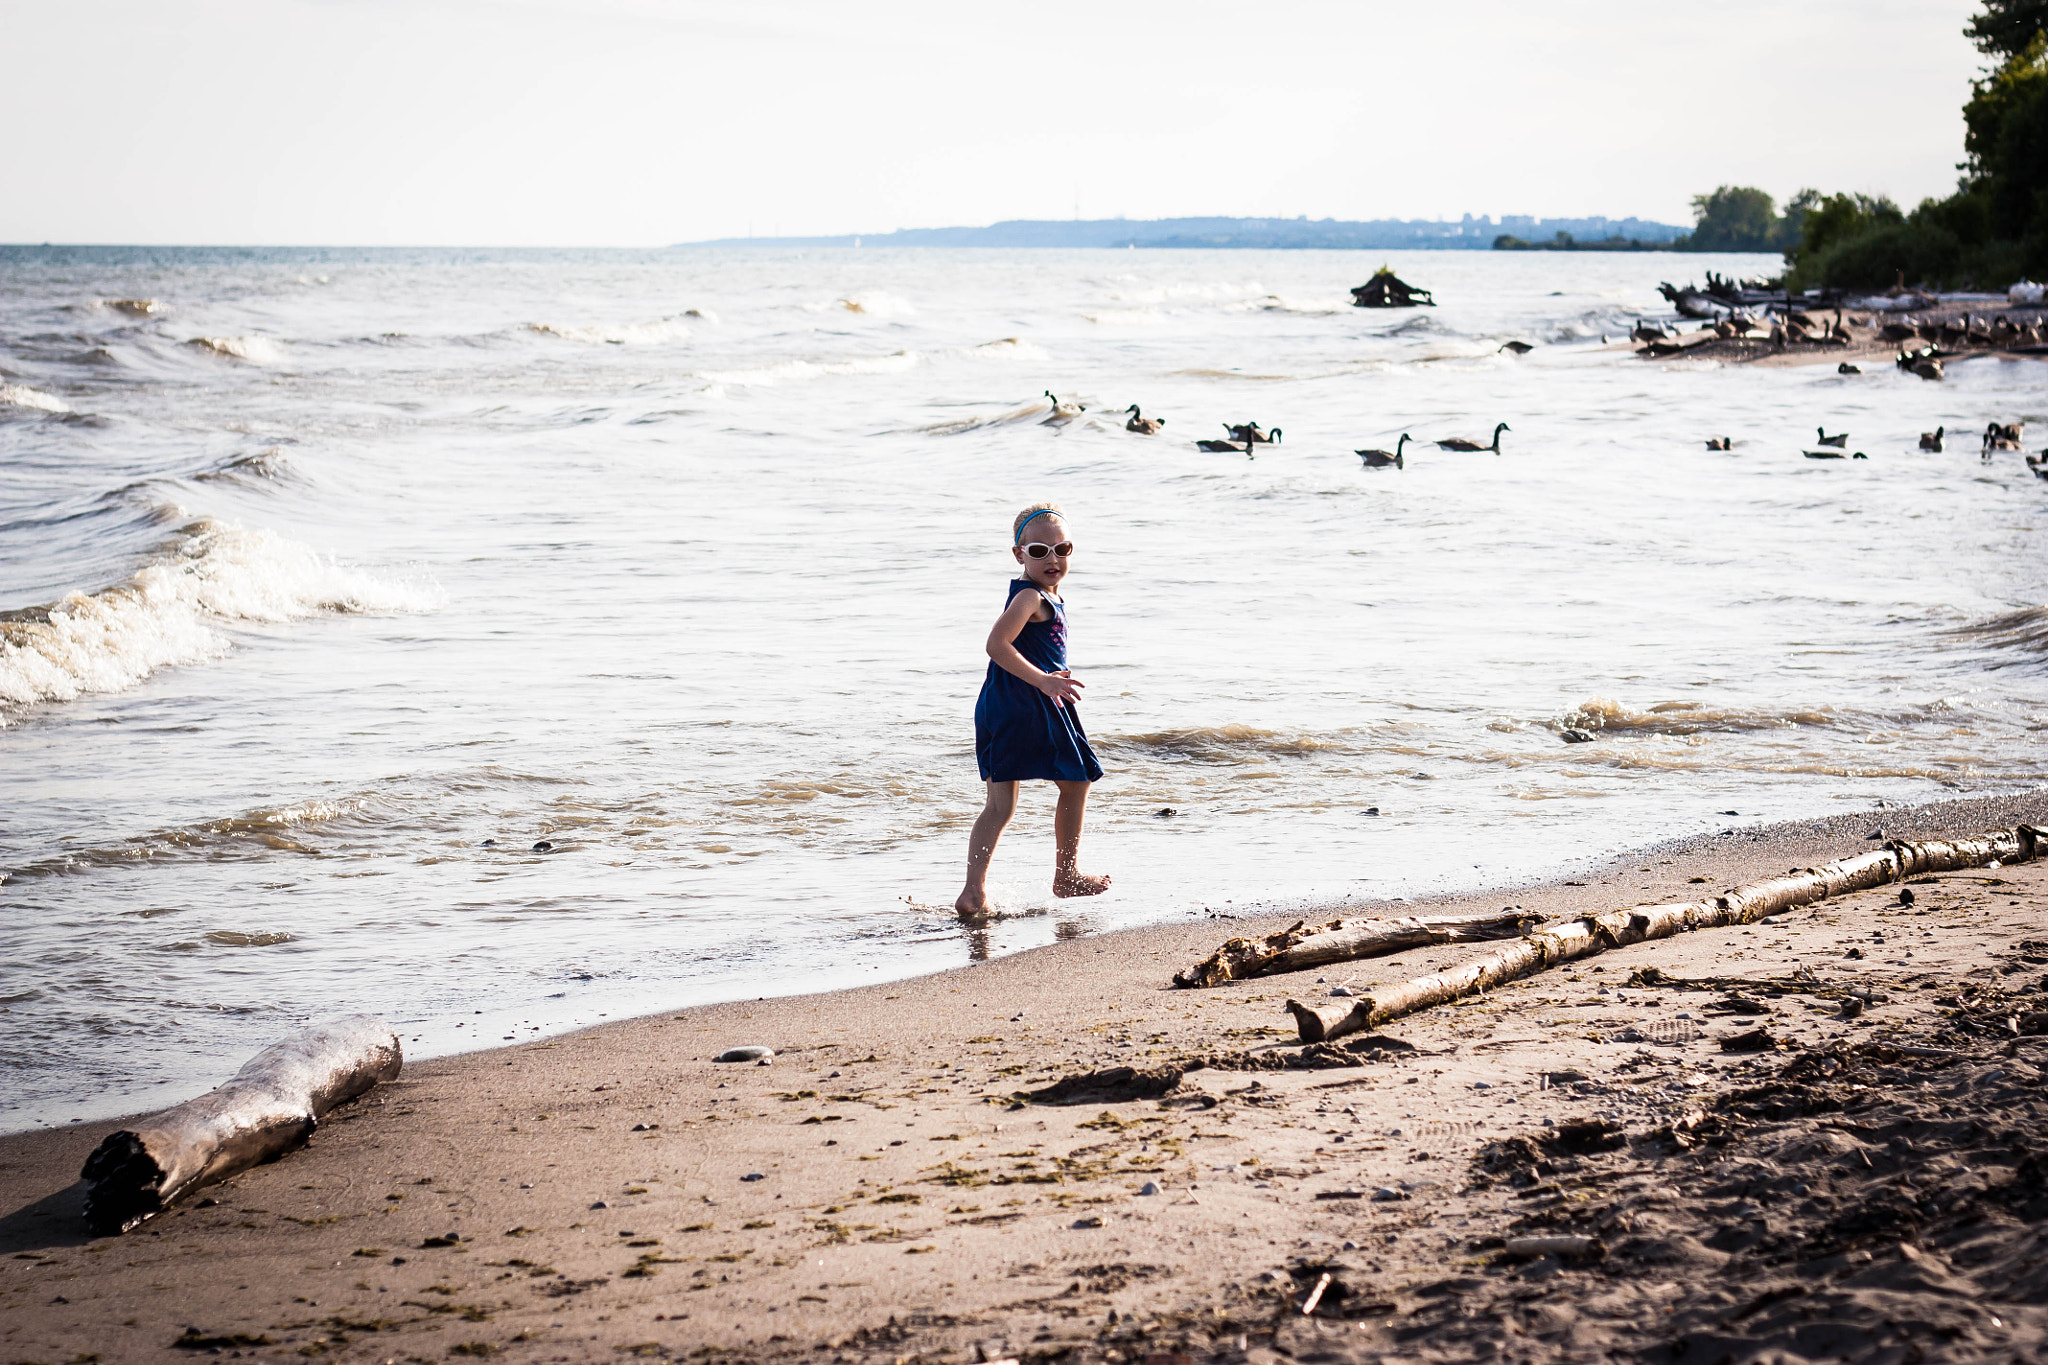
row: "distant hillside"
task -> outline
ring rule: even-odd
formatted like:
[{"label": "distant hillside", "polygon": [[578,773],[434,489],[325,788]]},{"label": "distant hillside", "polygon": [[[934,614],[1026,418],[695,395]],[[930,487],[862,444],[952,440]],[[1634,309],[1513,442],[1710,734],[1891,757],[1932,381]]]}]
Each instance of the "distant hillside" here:
[{"label": "distant hillside", "polygon": [[988,226],[904,229],[887,233],[812,237],[732,238],[685,244],[690,246],[1050,248],[1489,249],[1501,235],[1555,239],[1558,234],[1593,241],[1617,238],[1666,244],[1690,229],[1631,218],[1542,219],[1513,215],[1497,219],[1468,215],[1457,221],[1401,220],[1346,221],[1330,219],[1183,218],[1156,220],[1010,220]]}]

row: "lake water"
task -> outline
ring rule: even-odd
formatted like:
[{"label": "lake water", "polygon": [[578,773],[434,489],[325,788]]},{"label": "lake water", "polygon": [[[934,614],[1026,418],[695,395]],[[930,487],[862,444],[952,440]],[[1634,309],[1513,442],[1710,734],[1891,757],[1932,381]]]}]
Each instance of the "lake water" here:
[{"label": "lake water", "polygon": [[[1769,269],[1768,258],[1440,252],[1386,258],[1442,306],[1390,313],[1347,306],[1379,255],[1312,252],[6,250],[0,274],[0,1128],[135,1111],[202,1091],[297,1022],[362,1009],[391,1017],[416,1056],[502,1043],[610,1016],[910,974],[1071,934],[1278,901],[1354,904],[1542,876],[1642,842],[1758,821],[2042,783],[2048,711],[2048,485],[1964,435],[1942,456],[1916,450],[1919,431],[2048,418],[2048,371],[2034,361],[1968,360],[1936,384],[1896,372],[1654,365],[1600,345],[1661,308],[1656,282]],[[1050,789],[1029,790],[993,872],[1007,920],[969,933],[949,917],[979,792],[970,729],[986,631],[1006,598],[1010,516],[1039,499],[1063,503],[1079,548],[1067,594],[1083,715],[1104,762],[1082,864],[1116,878],[1099,900],[1051,900]],[[1500,456],[1408,445],[1405,469],[1364,470],[1353,449],[1489,433],[1507,421]],[[1253,459],[1192,445],[1249,419],[1285,430]],[[1815,426],[1847,430],[1866,460],[1807,461]],[[1072,424],[1043,426],[1045,389],[1089,408]],[[1169,422],[1158,438],[1122,429],[1129,403]]]}]

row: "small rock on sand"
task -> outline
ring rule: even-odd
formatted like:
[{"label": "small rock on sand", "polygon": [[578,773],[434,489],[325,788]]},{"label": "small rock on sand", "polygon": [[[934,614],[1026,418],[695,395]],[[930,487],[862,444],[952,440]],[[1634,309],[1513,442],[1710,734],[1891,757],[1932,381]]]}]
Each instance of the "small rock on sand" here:
[{"label": "small rock on sand", "polygon": [[738,1063],[764,1060],[774,1057],[773,1049],[756,1045],[729,1048],[712,1059],[717,1063]]}]

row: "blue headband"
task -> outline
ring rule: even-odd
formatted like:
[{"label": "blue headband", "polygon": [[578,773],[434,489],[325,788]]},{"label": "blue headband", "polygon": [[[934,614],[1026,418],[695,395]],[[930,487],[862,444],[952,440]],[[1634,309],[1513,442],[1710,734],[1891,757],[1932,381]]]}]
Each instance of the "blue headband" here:
[{"label": "blue headband", "polygon": [[1017,527],[1015,544],[1022,544],[1021,539],[1024,528],[1033,520],[1040,516],[1047,515],[1058,515],[1053,509],[1043,508],[1033,512],[1022,521]]}]

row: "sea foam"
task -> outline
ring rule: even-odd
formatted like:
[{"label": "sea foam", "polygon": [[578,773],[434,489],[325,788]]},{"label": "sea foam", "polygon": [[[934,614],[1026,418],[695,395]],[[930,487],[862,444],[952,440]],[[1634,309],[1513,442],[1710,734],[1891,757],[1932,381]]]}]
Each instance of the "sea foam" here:
[{"label": "sea foam", "polygon": [[190,339],[186,345],[225,358],[260,364],[274,363],[282,359],[282,351],[271,339],[258,335],[221,337],[198,337]]},{"label": "sea foam", "polygon": [[53,395],[22,385],[0,384],[0,407],[8,407],[37,410],[52,413],[69,413],[74,410],[61,399]]},{"label": "sea foam", "polygon": [[395,612],[431,610],[434,595],[418,587],[385,582],[269,532],[203,518],[184,526],[158,557],[121,584],[93,593],[77,592],[52,605],[0,618],[0,705],[22,706],[128,689],[161,668],[219,657],[231,647],[221,628],[239,622],[278,622],[329,612]]}]

